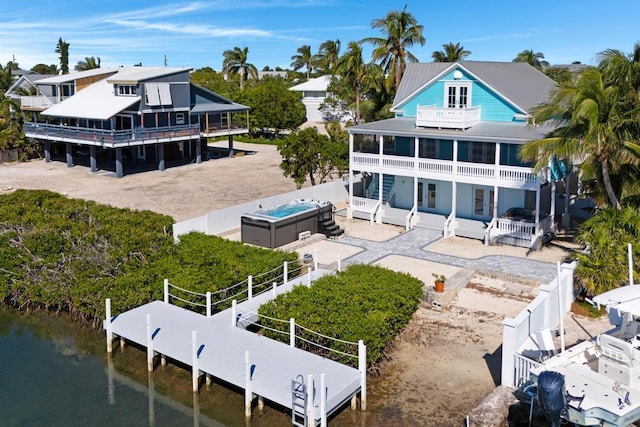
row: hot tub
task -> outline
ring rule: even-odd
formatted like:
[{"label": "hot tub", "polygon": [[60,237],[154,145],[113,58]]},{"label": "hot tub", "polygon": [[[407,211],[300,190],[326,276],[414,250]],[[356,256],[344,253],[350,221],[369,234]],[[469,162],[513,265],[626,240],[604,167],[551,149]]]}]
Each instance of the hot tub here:
[{"label": "hot tub", "polygon": [[241,238],[242,242],[270,248],[276,248],[297,240],[302,232],[308,232],[313,234],[318,232],[318,218],[331,211],[332,207],[331,203],[307,199],[298,199],[286,204],[245,214],[241,218]]}]

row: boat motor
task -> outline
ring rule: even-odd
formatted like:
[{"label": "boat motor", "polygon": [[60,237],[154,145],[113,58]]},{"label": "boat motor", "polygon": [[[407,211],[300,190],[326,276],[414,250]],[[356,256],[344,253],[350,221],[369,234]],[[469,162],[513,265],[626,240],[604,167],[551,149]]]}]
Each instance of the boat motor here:
[{"label": "boat motor", "polygon": [[540,407],[543,411],[551,427],[559,427],[561,424],[561,419],[565,412],[566,403],[565,396],[565,381],[563,375],[554,371],[542,371],[538,377],[537,390],[537,396]]}]

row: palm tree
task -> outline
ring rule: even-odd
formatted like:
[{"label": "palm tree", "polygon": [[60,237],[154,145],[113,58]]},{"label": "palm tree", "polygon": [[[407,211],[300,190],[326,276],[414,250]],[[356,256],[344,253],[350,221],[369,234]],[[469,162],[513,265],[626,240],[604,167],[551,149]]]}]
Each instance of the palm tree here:
[{"label": "palm tree", "polygon": [[516,58],[514,58],[512,62],[523,62],[527,63],[537,69],[542,71],[549,66],[548,62],[544,60],[544,54],[541,52],[534,53],[530,48],[519,53]]},{"label": "palm tree", "polygon": [[91,56],[93,57],[85,57],[85,59],[80,61],[75,65],[74,70],[79,71],[85,71],[87,70],[100,68],[101,61],[101,57],[95,57]]},{"label": "palm tree", "polygon": [[69,49],[70,43],[66,42],[60,37],[57,45],[54,52],[59,54],[60,64],[60,68],[63,74],[68,74],[69,72],[68,59],[69,61]]},{"label": "palm tree", "polygon": [[257,78],[258,74],[257,68],[252,64],[247,62],[248,53],[249,51],[247,46],[242,49],[238,47],[234,47],[233,50],[227,50],[223,52],[223,68],[226,75],[233,74],[239,74],[240,82],[240,89],[243,90],[243,84],[245,79],[249,77]]},{"label": "palm tree", "polygon": [[432,56],[434,62],[450,62],[463,61],[471,52],[467,50],[459,43],[454,44],[450,42],[442,45],[443,50],[439,51],[433,51]]},{"label": "palm tree", "polygon": [[366,90],[368,82],[372,76],[375,64],[369,64],[365,63],[362,53],[362,47],[360,43],[353,41],[348,44],[348,49],[338,62],[336,68],[336,72],[340,74],[353,88],[355,93],[355,124],[359,124],[361,116],[360,106],[363,95]]},{"label": "palm tree", "polygon": [[624,108],[626,112],[630,113],[640,106],[640,42],[636,42],[631,53],[627,55],[623,52],[619,50],[609,49],[599,53],[599,68],[605,77],[606,83],[620,87],[624,95],[624,100],[625,104]]},{"label": "palm tree", "polygon": [[520,156],[524,159],[537,159],[534,166],[538,171],[547,166],[552,156],[581,161],[582,172],[596,171],[593,175],[603,186],[610,205],[620,210],[619,196],[621,189],[617,193],[612,184],[612,175],[618,172],[622,166],[637,161],[632,154],[632,150],[637,149],[640,153],[640,146],[631,142],[621,130],[622,118],[619,111],[620,89],[614,85],[606,85],[601,71],[597,69],[583,71],[575,85],[571,84],[558,88],[550,101],[535,107],[532,113],[535,124],[551,123],[558,126],[544,138],[532,141],[521,147]]},{"label": "palm tree", "polygon": [[335,69],[340,56],[341,43],[339,39],[334,40],[328,40],[320,44],[319,48],[319,52],[317,56],[316,61],[317,65],[325,72],[330,72],[332,75],[335,74]]},{"label": "palm tree", "polygon": [[418,62],[418,60],[412,53],[407,50],[415,44],[424,45],[425,41],[423,34],[423,25],[417,25],[417,19],[410,13],[406,12],[407,6],[401,11],[390,11],[385,18],[374,19],[371,25],[372,29],[379,29],[385,36],[380,38],[372,37],[364,39],[360,42],[371,43],[374,47],[371,58],[375,61],[379,61],[385,73],[394,76],[396,89],[399,85],[405,69],[407,62]]},{"label": "palm tree", "polygon": [[292,61],[291,66],[295,72],[296,71],[302,68],[306,67],[306,76],[308,80],[311,75],[312,70],[314,67],[314,58],[311,52],[311,45],[303,45],[297,49],[297,54],[291,56]]}]

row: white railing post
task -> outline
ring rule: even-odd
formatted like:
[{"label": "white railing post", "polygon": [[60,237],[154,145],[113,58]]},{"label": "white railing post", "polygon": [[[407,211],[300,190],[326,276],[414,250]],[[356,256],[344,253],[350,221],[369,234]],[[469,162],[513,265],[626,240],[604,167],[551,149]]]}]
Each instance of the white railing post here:
[{"label": "white railing post", "polygon": [[630,242],[628,245],[628,263],[629,281],[629,285],[633,285],[634,284],[633,277],[633,264],[632,249],[632,245]]},{"label": "white railing post", "polygon": [[147,359],[148,371],[152,373],[154,362],[153,363],[154,355],[152,340],[153,339],[152,334],[151,318],[151,314],[147,314],[146,318],[147,338]]},{"label": "white railing post", "polygon": [[109,297],[105,301],[106,308],[105,325],[106,333],[107,347],[107,351],[110,356],[112,353],[112,345],[113,337],[111,321],[112,317],[111,312],[111,301]]},{"label": "white railing post", "polygon": [[272,290],[274,299],[277,295],[277,284],[275,281],[272,285]]},{"label": "white railing post", "polygon": [[337,271],[340,272],[341,272],[341,258],[340,254],[338,254],[337,261]]},{"label": "white railing post", "polygon": [[251,275],[249,276],[248,277],[248,300],[250,300],[252,299],[253,289],[253,279]]},{"label": "white railing post", "polygon": [[197,331],[193,330],[192,333],[192,388],[193,386],[192,392],[197,393],[199,388],[198,383],[199,374],[198,361],[198,348],[197,335]]},{"label": "white railing post", "polygon": [[289,322],[290,324],[290,345],[291,347],[295,347],[295,318],[290,318]]},{"label": "white railing post", "polygon": [[250,351],[245,351],[245,417],[250,419],[251,415],[252,396],[251,385],[251,376],[250,355]]},{"label": "white railing post", "polygon": [[311,275],[311,269],[308,270],[307,279],[307,286],[310,287],[311,285],[312,280]]},{"label": "white railing post", "polygon": [[363,340],[358,340],[358,368],[360,373],[361,381],[360,379],[361,387],[361,411],[366,411],[366,376],[367,370],[366,349]]},{"label": "white railing post", "polygon": [[325,375],[323,372],[320,376],[320,411],[321,427],[327,427],[327,416],[326,401],[327,399],[325,381]]},{"label": "white railing post", "polygon": [[206,315],[207,317],[211,317],[212,313],[211,314],[212,309],[211,304],[211,292],[207,292],[206,295]]},{"label": "white railing post", "polygon": [[283,264],[283,285],[286,285],[288,281],[288,263],[286,260]]},{"label": "white railing post", "polygon": [[237,302],[235,299],[231,301],[233,302],[232,303],[231,311],[232,315],[231,324],[234,328],[236,325],[236,314],[237,306],[236,308]]},{"label": "white railing post", "polygon": [[164,279],[164,301],[165,303],[169,303],[169,283],[168,279]]},{"label": "white railing post", "polygon": [[307,397],[308,395],[307,402],[307,417],[308,423],[311,422],[311,423],[315,422],[315,418],[313,413],[314,411],[315,389],[314,391],[313,375],[308,373],[307,384]]},{"label": "white railing post", "polygon": [[314,270],[318,270],[318,252],[317,248],[315,249],[314,250]]},{"label": "white railing post", "polygon": [[514,356],[517,352],[518,343],[517,342],[517,337],[518,333],[517,328],[518,325],[515,319],[509,318],[505,318],[503,321],[503,333],[502,358],[501,381],[501,385],[509,387],[517,387],[521,384],[516,384],[515,371],[515,361]]}]

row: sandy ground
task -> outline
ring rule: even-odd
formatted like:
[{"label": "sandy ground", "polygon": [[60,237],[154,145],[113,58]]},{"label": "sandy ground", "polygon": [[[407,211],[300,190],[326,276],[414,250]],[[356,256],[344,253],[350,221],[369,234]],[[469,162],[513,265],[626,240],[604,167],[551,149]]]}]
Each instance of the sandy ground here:
[{"label": "sandy ground", "polygon": [[[534,288],[520,295],[504,291],[510,285],[508,281],[476,276],[443,311],[436,311],[422,306],[389,352],[389,360],[381,365],[380,377],[372,376],[369,385],[369,414],[359,415],[358,425],[393,425],[460,426],[465,415],[499,384],[502,331],[502,321],[505,316],[516,316],[536,293]],[[179,221],[199,216],[207,212],[258,198],[294,190],[294,183],[283,176],[279,168],[280,156],[274,146],[235,143],[235,148],[249,151],[247,156],[219,159],[165,170],[134,174],[118,179],[111,173],[91,174],[86,167],[67,168],[64,163],[36,161],[14,164],[0,164],[0,193],[20,188],[53,190],[75,198],[89,199],[115,206],[150,210],[170,215]],[[550,245],[538,252],[530,253],[523,249],[505,246],[484,246],[481,242],[462,238],[440,240],[424,249],[469,258],[498,254],[526,257],[547,261],[564,260],[573,248],[572,244]],[[437,271],[448,276],[457,273],[457,268],[393,255],[380,260],[378,264],[414,275],[427,283],[431,281],[431,273]],[[301,253],[316,253],[321,264],[332,264],[339,254],[343,259],[361,250],[335,241],[310,239],[307,243],[294,249]],[[375,241],[383,241],[398,235],[403,229],[392,226],[372,226],[366,221],[350,220],[347,234]],[[567,321],[567,342],[589,337],[583,328],[594,333],[604,329],[604,325],[580,318]],[[333,420],[333,425],[352,425],[354,415],[348,410]]]}]

